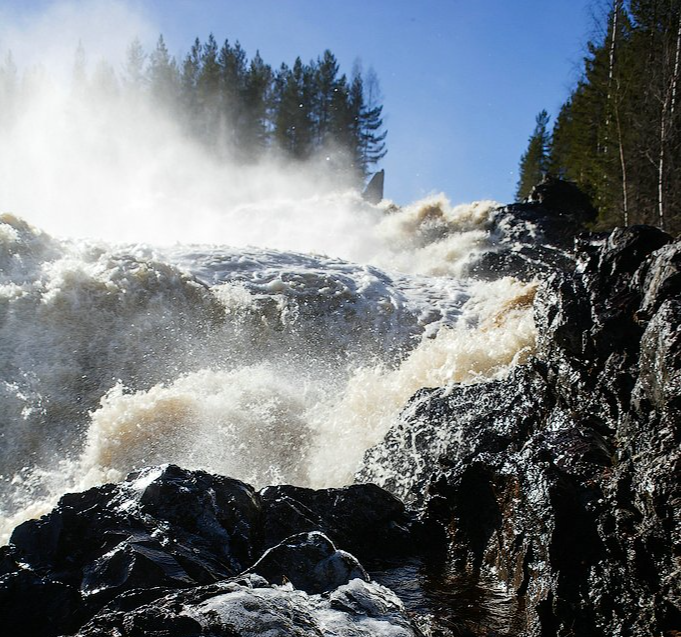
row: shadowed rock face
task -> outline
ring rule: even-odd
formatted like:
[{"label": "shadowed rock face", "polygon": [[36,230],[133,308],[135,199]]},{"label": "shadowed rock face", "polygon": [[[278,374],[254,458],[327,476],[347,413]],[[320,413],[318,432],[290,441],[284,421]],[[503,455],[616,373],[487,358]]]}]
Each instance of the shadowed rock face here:
[{"label": "shadowed rock face", "polygon": [[426,520],[442,525],[448,533],[451,568],[500,582],[516,594],[526,635],[671,635],[681,628],[678,557],[673,546],[679,546],[681,383],[681,307],[679,274],[681,243],[651,227],[635,227],[577,239],[575,271],[552,274],[543,284],[534,303],[539,345],[537,359],[517,369],[505,380],[476,385],[420,390],[382,443],[368,452],[358,479],[374,480],[422,511]]}]

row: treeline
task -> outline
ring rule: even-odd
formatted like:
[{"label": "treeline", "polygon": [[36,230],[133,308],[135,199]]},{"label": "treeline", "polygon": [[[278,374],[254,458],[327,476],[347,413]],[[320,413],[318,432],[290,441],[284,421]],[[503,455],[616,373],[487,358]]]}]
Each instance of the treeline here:
[{"label": "treeline", "polygon": [[[250,59],[238,42],[231,44],[226,40],[220,47],[211,33],[205,42],[196,39],[185,57],[179,62],[170,54],[161,35],[153,51],[147,53],[137,39],[129,45],[123,71],[117,74],[109,63],[101,61],[90,75],[86,72],[86,54],[80,44],[76,52],[73,76],[73,91],[83,97],[94,96],[112,100],[123,98],[168,114],[181,123],[183,130],[218,155],[244,162],[254,162],[268,154],[278,154],[292,160],[319,159],[361,181],[386,153],[379,88],[375,73],[371,70],[365,75],[357,63],[349,77],[340,71],[337,59],[328,49],[317,59],[304,64],[298,57],[291,68],[283,63],[275,70],[257,53]],[[21,110],[22,87],[13,58],[8,54],[0,69],[0,121]]]},{"label": "treeline", "polygon": [[560,111],[550,132],[548,126],[548,115],[544,110],[539,114],[527,150],[521,159],[517,197],[524,198],[536,179],[547,173],[574,181],[590,195],[599,212],[597,226],[601,228],[640,223],[653,224],[673,233],[681,233],[681,0],[610,0],[599,38],[589,43],[581,78]]}]

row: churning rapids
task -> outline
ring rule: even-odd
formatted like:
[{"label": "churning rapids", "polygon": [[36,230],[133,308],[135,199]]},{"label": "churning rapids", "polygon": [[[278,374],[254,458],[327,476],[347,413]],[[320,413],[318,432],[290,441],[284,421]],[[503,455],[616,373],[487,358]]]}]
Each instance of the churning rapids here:
[{"label": "churning rapids", "polygon": [[[230,234],[214,237],[221,245],[124,245],[53,237],[12,215],[0,216],[0,279],[1,531],[3,543],[16,524],[47,512],[63,493],[121,479],[130,471],[150,464],[171,463],[239,478],[257,486],[286,483],[317,488],[350,484],[366,450],[379,442],[417,389],[503,376],[533,352],[535,334],[531,308],[535,285],[507,277],[488,282],[468,277],[471,264],[499,241],[490,228],[496,205],[488,201],[453,207],[440,195],[400,209],[388,204],[371,206],[352,193],[334,196],[328,215],[344,214],[342,223],[329,217],[329,228],[344,228],[336,246],[326,231],[316,254],[315,237],[299,238],[311,230],[303,221],[290,229],[292,251],[260,247],[230,247]],[[313,214],[327,215],[324,199],[315,200]]]}]

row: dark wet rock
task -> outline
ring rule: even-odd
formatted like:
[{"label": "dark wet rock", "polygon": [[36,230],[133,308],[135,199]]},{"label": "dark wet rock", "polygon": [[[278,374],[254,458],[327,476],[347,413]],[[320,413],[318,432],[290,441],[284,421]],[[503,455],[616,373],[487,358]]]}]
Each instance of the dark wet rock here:
[{"label": "dark wet rock", "polygon": [[312,595],[288,585],[274,586],[258,575],[250,574],[241,577],[211,585],[173,593],[133,609],[122,610],[111,605],[104,608],[77,633],[77,637],[92,637],[104,635],[117,635],[121,637],[147,637],[152,634],[167,637],[193,637],[199,635],[219,635],[225,637],[258,637],[262,635],[276,635],[296,637],[334,637],[340,635],[347,637],[372,637],[383,634],[399,637],[421,637],[421,633],[412,624],[400,600],[389,590],[373,582],[355,579],[325,595]]},{"label": "dark wet rock", "polygon": [[0,626],[3,635],[41,635],[46,633],[50,626],[60,626],[60,632],[71,632],[76,630],[87,616],[82,611],[82,604],[78,590],[67,584],[40,576],[29,568],[19,568],[0,577]]},{"label": "dark wet rock", "polygon": [[535,187],[531,195],[525,202],[515,203],[498,209],[493,212],[490,222],[492,249],[481,254],[479,259],[468,268],[468,275],[485,279],[495,279],[508,274],[526,280],[556,271],[571,271],[574,267],[572,248],[575,235],[585,230],[585,224],[593,219],[595,212],[587,196],[571,182],[550,178]]},{"label": "dark wet rock", "polygon": [[647,320],[651,318],[665,301],[669,299],[681,299],[681,245],[677,242],[665,246],[655,252],[651,259],[636,272],[637,284],[645,292],[637,314],[638,319]]},{"label": "dark wet rock", "polygon": [[316,490],[286,485],[267,487],[260,492],[265,519],[264,526],[264,542],[269,546],[275,545],[294,533],[318,530],[324,533],[334,544],[349,551],[361,560],[384,556],[404,554],[413,551],[413,516],[398,498],[373,484],[361,484],[339,489]]},{"label": "dark wet rock", "polygon": [[47,573],[82,590],[83,595],[108,598],[121,591],[139,587],[188,585],[194,583],[208,583],[238,574],[256,557],[251,554],[255,526],[260,512],[255,492],[251,487],[238,481],[201,472],[190,472],[171,465],[157,469],[149,469],[131,474],[126,481],[118,485],[111,484],[62,497],[56,510],[39,520],[26,522],[15,529],[10,541],[24,561],[40,573]]},{"label": "dark wet rock", "polygon": [[363,199],[372,204],[378,204],[383,200],[385,171],[381,170],[375,173],[374,173],[362,194]]},{"label": "dark wet rock", "polygon": [[[31,617],[33,635],[55,635],[72,632],[105,606],[122,617],[141,606],[152,604],[150,609],[128,621],[125,634],[146,634],[144,630],[163,632],[168,621],[172,626],[167,634],[197,634],[189,618],[176,618],[167,607],[154,605],[156,600],[174,590],[194,589],[238,576],[250,569],[274,584],[290,583],[296,588],[311,594],[332,591],[358,577],[367,580],[366,572],[350,551],[370,555],[377,543],[384,542],[383,552],[415,550],[410,535],[411,520],[400,501],[374,485],[356,485],[346,489],[312,490],[281,486],[259,492],[237,480],[169,465],[136,471],[120,484],[107,484],[81,493],[65,495],[51,514],[18,526],[0,557],[0,630],[20,625],[37,605],[46,611]],[[365,541],[358,525],[364,525]]]},{"label": "dark wet rock", "polygon": [[309,532],[291,536],[279,544],[267,550],[259,560],[248,570],[263,577],[271,584],[284,584],[289,582],[296,588],[311,594],[328,592],[356,578],[369,580],[367,573],[357,559],[349,553],[337,550],[333,543],[321,532]]},{"label": "dark wet rock", "polygon": [[545,209],[549,210],[556,216],[562,217],[583,224],[595,220],[597,212],[593,206],[589,197],[577,187],[576,183],[549,176],[546,176],[542,182],[534,186],[527,200],[528,203],[540,205]]},{"label": "dark wet rock", "polygon": [[534,302],[539,346],[536,360],[514,370],[507,379],[474,385],[420,390],[382,443],[368,452],[358,480],[373,480],[422,510],[425,519],[442,525],[450,545],[447,569],[500,585],[515,595],[522,634],[543,636],[592,635],[671,635],[681,627],[681,584],[675,550],[680,541],[681,409],[681,306],[678,267],[681,244],[655,228],[635,227],[596,235],[582,235],[576,242],[575,271],[556,272],[544,281]]}]

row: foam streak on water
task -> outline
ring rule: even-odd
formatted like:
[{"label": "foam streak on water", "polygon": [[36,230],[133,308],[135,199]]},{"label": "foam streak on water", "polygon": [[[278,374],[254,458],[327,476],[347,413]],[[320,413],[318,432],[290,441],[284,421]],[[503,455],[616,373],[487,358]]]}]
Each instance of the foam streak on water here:
[{"label": "foam streak on water", "polygon": [[[349,484],[366,448],[379,442],[412,394],[420,388],[499,377],[533,352],[534,338],[531,305],[535,287],[509,278],[487,283],[460,278],[465,264],[487,248],[490,202],[452,208],[443,197],[434,197],[404,209],[363,204],[352,194],[341,206],[335,194],[326,212],[343,215],[361,217],[361,241],[344,240],[324,255],[269,248],[196,245],[159,248],[54,239],[11,215],[0,218],[0,403],[3,415],[0,452],[3,540],[17,523],[48,510],[60,494],[117,479],[143,465],[172,462],[239,478],[259,486],[283,482],[316,487]],[[316,215],[324,204],[315,198]],[[303,242],[315,246],[314,236]]]}]

